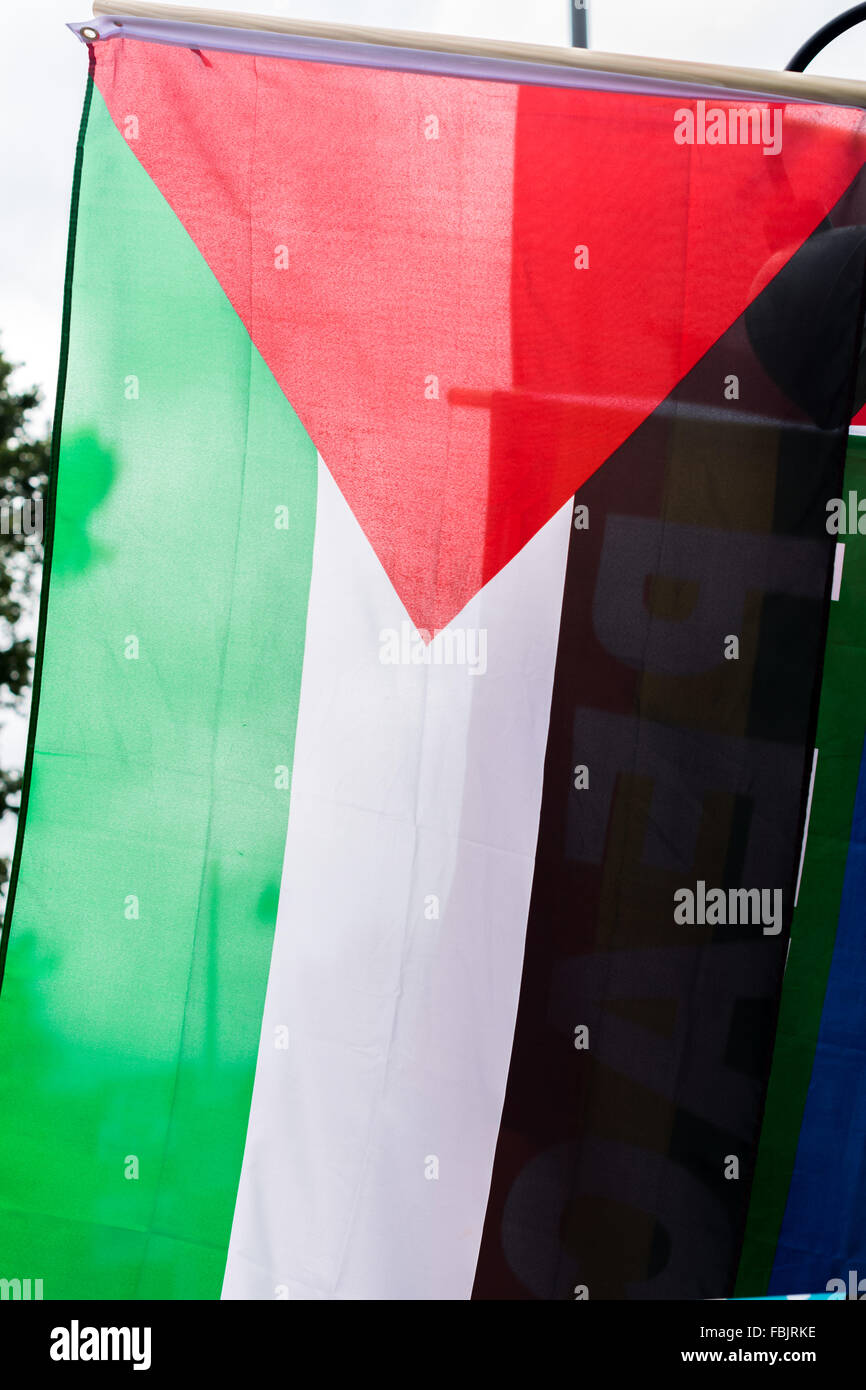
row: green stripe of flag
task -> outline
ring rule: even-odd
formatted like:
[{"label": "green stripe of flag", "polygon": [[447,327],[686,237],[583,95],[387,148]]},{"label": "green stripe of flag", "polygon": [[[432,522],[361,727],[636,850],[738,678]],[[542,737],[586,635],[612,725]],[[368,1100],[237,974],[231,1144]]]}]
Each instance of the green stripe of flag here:
[{"label": "green stripe of flag", "polygon": [[205,262],[110,120],[100,94],[92,92],[79,199],[68,353],[67,403],[59,461],[55,539],[30,794],[0,1013],[0,1277],[42,1278],[45,1297],[194,1298],[219,1296],[242,1157],[277,904],[290,794],[278,767],[291,769],[315,522],[316,452]]}]

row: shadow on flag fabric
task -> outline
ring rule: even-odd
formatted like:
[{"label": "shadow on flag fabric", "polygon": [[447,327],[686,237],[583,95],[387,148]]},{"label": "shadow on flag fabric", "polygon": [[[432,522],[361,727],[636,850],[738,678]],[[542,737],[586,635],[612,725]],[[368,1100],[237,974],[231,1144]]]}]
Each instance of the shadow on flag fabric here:
[{"label": "shadow on flag fabric", "polygon": [[841,490],[847,425],[858,402],[866,235],[865,133],[860,109],[773,97],[497,63],[480,77],[467,63],[320,46],[315,59],[276,45],[195,46],[165,26],[158,42],[106,24],[93,42],[75,180],[51,517],[25,800],[7,916],[0,1030],[0,1276],[40,1276],[45,1298],[416,1299],[704,1299],[733,1295],[763,1112],[804,826],[835,557],[824,504]]}]

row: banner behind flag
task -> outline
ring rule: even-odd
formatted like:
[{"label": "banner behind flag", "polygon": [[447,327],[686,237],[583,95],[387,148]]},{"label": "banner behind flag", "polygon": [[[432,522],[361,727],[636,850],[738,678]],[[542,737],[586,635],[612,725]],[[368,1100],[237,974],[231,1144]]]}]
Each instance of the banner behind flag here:
[{"label": "banner behind flag", "polygon": [[863,1221],[861,1143],[864,1127],[864,1094],[860,1056],[862,1049],[864,952],[858,924],[864,837],[863,741],[866,730],[863,605],[866,558],[862,549],[860,505],[866,498],[866,441],[853,431],[849,441],[843,489],[828,510],[836,543],[835,581],[827,640],[806,839],[761,1142],[737,1287],[779,1294],[808,1278],[813,1287],[844,1288],[843,1297],[861,1298],[866,1288],[866,1228]]},{"label": "banner behind flag", "polygon": [[406,71],[326,43],[315,61],[237,38],[234,49],[101,27],[91,57],[73,201],[49,551],[22,827],[14,867],[0,1027],[0,1277],[41,1277],[48,1298],[723,1298],[733,1293],[766,1091],[804,826],[835,552],[824,503],[839,492],[862,341],[866,143],[859,109],[617,77],[533,76],[502,60],[485,72],[406,55]]}]

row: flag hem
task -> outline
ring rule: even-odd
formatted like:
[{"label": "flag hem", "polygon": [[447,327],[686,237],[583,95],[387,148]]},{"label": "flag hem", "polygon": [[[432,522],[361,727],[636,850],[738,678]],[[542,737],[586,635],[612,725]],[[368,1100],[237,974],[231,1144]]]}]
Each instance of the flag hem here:
[{"label": "flag hem", "polygon": [[866,86],[849,79],[806,74],[724,66],[503,41],[238,14],[128,1],[121,5],[95,0],[93,21],[72,22],[67,26],[86,44],[124,37],[185,47],[290,58],[539,85],[593,87],[614,91],[630,91],[694,98],[711,92],[722,99],[781,100],[792,103],[827,103],[866,108]]}]

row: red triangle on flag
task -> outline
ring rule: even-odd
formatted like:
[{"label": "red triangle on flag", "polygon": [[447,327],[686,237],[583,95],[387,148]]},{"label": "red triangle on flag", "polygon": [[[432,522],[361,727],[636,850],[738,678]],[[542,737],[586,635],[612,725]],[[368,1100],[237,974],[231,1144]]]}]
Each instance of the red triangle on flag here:
[{"label": "red triangle on flag", "polygon": [[[212,52],[114,38],[96,48],[96,80],[117,127],[197,244],[333,475],[418,629],[440,631],[646,418],[732,323],[817,226],[857,173],[865,158],[860,111],[811,105],[757,106],[757,126],[744,103],[541,87]],[[747,138],[708,143],[710,124]]]}]

